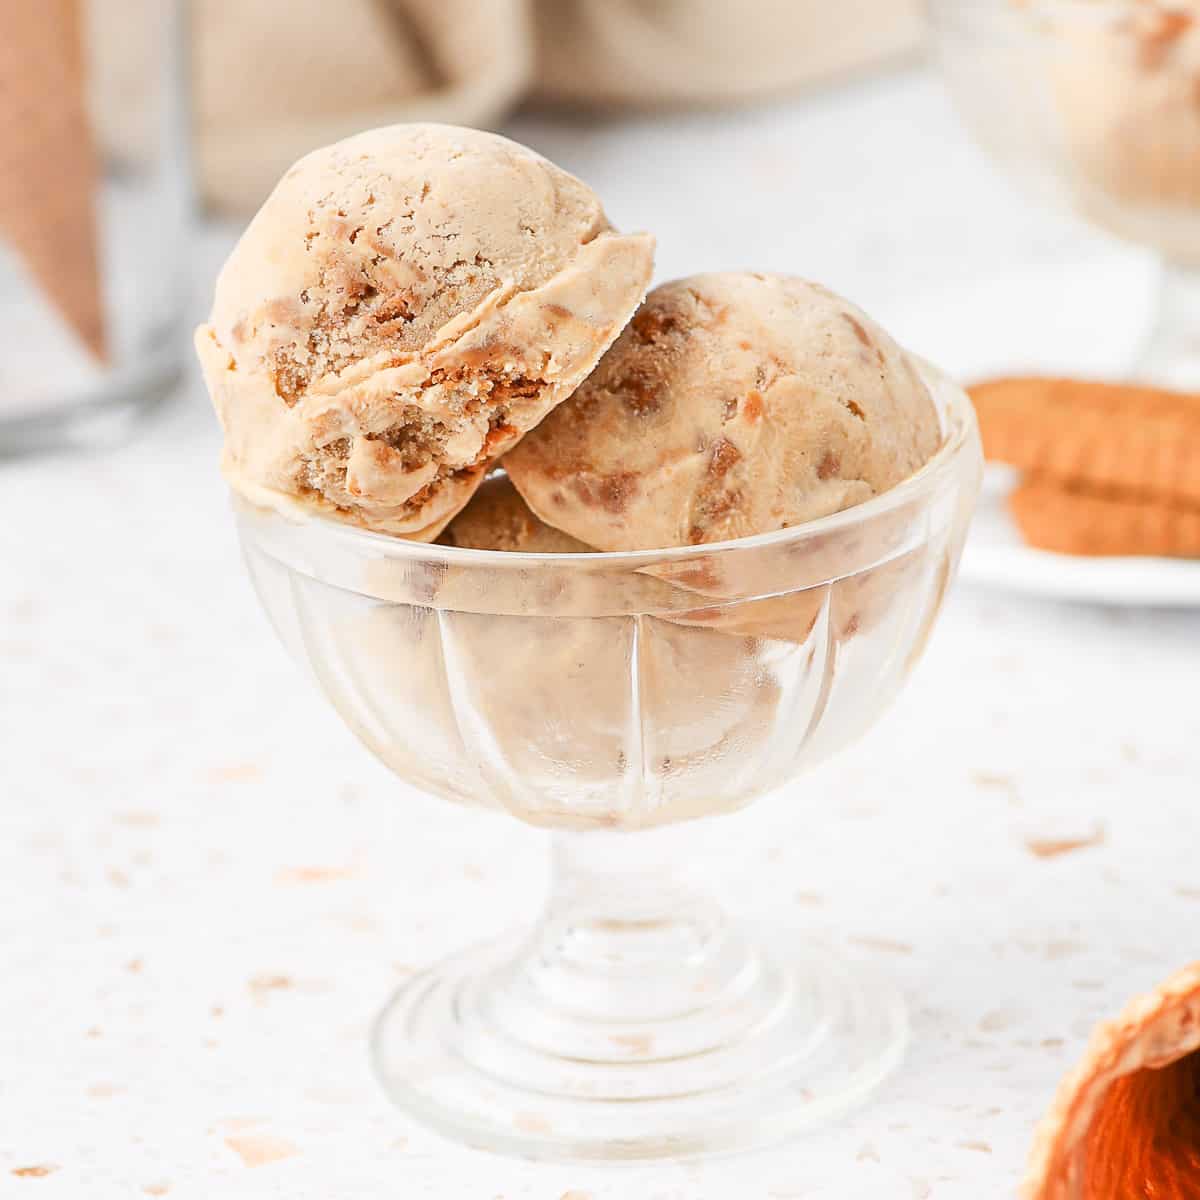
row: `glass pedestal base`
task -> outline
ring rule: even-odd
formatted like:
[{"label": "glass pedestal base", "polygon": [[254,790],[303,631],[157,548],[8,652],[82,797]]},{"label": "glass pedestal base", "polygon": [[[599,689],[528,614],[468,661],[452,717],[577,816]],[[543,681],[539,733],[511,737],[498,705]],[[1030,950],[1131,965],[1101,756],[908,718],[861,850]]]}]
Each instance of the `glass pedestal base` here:
[{"label": "glass pedestal base", "polygon": [[[534,1158],[615,1161],[681,1157],[747,1149],[779,1141],[842,1113],[865,1099],[901,1060],[908,1035],[903,1001],[893,989],[861,974],[829,950],[796,941],[779,929],[753,942],[725,921],[682,955],[679,927],[651,926],[542,930],[532,943],[507,942],[479,947],[444,962],[406,982],[377,1021],[372,1048],[375,1069],[388,1094],[408,1114],[451,1138],[475,1147]],[[626,952],[629,939],[638,945],[633,959]]]}]

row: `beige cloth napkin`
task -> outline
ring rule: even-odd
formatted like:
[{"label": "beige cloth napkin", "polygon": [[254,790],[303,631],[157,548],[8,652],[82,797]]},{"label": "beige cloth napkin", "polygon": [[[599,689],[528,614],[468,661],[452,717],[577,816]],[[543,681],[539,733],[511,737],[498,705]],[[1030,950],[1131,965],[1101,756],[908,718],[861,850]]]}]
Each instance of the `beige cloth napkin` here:
[{"label": "beige cloth napkin", "polygon": [[[913,46],[918,34],[915,0],[557,0],[192,0],[197,149],[203,198],[222,209],[244,213],[257,205],[282,171],[303,152],[363,128],[401,120],[432,120],[487,127],[527,95],[579,105],[728,103],[783,90],[868,64]],[[108,56],[118,56],[126,39],[119,10],[134,10],[146,0],[106,0]],[[126,95],[107,99],[109,140],[125,140],[137,117]]]},{"label": "beige cloth napkin", "polygon": [[714,104],[745,100],[823,80],[913,48],[920,25],[915,0],[564,0],[536,0],[537,90],[549,98],[616,104]]}]

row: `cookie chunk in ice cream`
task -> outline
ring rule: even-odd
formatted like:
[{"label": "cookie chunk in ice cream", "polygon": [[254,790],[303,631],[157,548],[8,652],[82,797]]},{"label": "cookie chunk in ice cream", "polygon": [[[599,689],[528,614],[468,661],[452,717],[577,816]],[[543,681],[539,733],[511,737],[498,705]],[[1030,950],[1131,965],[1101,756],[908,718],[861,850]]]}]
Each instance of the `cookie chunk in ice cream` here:
[{"label": "cookie chunk in ice cream", "polygon": [[909,356],[864,312],[818,285],[792,277],[741,273],[701,275],[662,285],[653,291],[623,333],[571,399],[556,409],[505,458],[505,469],[533,511],[545,522],[602,551],[624,551],[716,542],[776,530],[840,511],[888,490],[923,465],[940,444],[940,425],[929,391]]},{"label": "cookie chunk in ice cream", "polygon": [[286,501],[342,518],[378,532],[429,540],[462,508],[495,460],[576,388],[620,331],[645,294],[652,266],[652,238],[614,232],[592,190],[535,153],[496,135],[438,125],[400,125],[371,131],[314,152],[290,168],[251,223],[219,275],[210,321],[197,331],[196,346],[225,435],[224,468],[232,485],[259,503]]}]

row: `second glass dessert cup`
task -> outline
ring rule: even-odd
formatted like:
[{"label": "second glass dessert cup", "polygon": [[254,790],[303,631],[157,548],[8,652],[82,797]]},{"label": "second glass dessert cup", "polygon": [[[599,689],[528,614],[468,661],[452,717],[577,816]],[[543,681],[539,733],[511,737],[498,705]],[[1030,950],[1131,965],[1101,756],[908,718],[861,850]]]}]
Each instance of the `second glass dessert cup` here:
[{"label": "second glass dessert cup", "polygon": [[1130,374],[1136,381],[1200,392],[1200,103],[1200,21],[1192,6],[1169,0],[925,0],[943,74],[962,115],[982,146],[1034,193],[1125,240],[1145,246],[1158,254],[1163,271],[1150,329]]},{"label": "second glass dessert cup", "polygon": [[955,384],[925,368],[943,424],[943,447],[921,471],[880,498],[810,524],[736,542],[631,554],[535,555],[457,549],[400,541],[321,519],[301,520],[236,501],[239,529],[252,579],[278,633],[361,740],[408,782],[450,800],[506,811],[530,824],[555,829],[550,901],[533,929],[437,963],[402,986],[377,1021],[371,1051],[379,1079],[400,1108],[451,1137],[478,1147],[544,1158],[622,1160],[728,1151],[779,1140],[862,1100],[899,1063],[907,1037],[903,1001],[890,987],[864,976],[834,953],[775,930],[748,930],[725,913],[693,870],[692,843],[711,831],[711,821],[782,785],[865,730],[894,698],[926,642],[957,564],[983,468],[971,403]]}]

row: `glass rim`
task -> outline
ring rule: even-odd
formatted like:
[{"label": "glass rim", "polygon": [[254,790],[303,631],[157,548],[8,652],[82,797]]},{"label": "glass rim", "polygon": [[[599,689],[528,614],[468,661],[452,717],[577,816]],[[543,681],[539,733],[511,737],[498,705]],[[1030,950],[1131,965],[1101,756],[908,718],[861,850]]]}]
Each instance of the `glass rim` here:
[{"label": "glass rim", "polygon": [[934,396],[942,424],[943,439],[937,450],[921,468],[888,490],[858,504],[820,518],[747,537],[691,545],[629,551],[600,551],[557,553],[475,549],[417,541],[368,530],[323,514],[266,508],[234,490],[234,504],[242,517],[275,517],[305,528],[305,535],[351,547],[362,554],[430,564],[441,563],[461,569],[479,568],[527,570],[541,566],[568,569],[572,566],[638,571],[661,564],[673,566],[718,555],[780,547],[862,526],[933,493],[954,476],[974,439],[975,421],[971,400],[962,385],[918,355],[911,357]]}]

